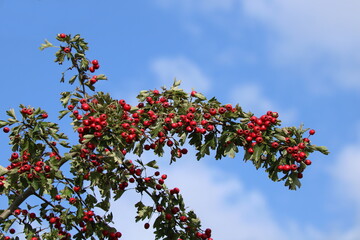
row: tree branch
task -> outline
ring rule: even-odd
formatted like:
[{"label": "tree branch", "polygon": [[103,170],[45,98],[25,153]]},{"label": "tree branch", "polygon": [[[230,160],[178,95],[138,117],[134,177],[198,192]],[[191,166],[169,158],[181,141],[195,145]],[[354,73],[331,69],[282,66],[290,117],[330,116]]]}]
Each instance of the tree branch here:
[{"label": "tree branch", "polygon": [[27,199],[27,198],[35,193],[35,189],[31,186],[27,189],[21,194],[17,197],[15,199],[12,204],[7,208],[9,209],[4,210],[4,211],[0,216],[0,222],[1,222],[6,219],[11,215],[13,211],[17,209],[21,203]]}]

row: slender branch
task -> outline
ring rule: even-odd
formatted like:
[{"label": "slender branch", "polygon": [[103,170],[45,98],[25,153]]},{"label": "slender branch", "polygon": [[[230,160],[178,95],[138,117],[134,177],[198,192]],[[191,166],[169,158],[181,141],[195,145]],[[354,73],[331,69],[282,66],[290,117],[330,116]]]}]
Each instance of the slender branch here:
[{"label": "slender branch", "polygon": [[0,222],[1,222],[9,217],[12,213],[12,212],[18,208],[20,204],[24,202],[27,198],[35,193],[35,189],[31,186],[27,189],[21,194],[17,197],[15,199],[11,205],[5,210],[4,211],[0,216]]}]

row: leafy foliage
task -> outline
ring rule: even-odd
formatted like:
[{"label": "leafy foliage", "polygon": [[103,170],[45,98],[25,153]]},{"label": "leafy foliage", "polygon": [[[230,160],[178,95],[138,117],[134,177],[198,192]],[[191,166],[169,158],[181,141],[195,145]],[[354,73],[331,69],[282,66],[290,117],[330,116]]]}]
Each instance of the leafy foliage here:
[{"label": "leafy foliage", "polygon": [[[131,107],[125,100],[113,99],[108,93],[95,92],[95,85],[98,81],[107,79],[104,74],[92,75],[100,67],[97,60],[90,60],[85,57],[89,46],[80,35],[59,34],[56,39],[63,44],[55,54],[55,62],[62,64],[67,60],[71,64],[67,70],[75,70],[76,74],[68,79],[69,84],[79,84],[72,92],[62,92],[60,100],[64,108],[59,113],[59,119],[70,116],[75,133],[79,136],[79,144],[69,143],[66,135],[60,132],[58,124],[46,121],[47,114],[43,109],[20,105],[19,114],[13,109],[7,111],[8,120],[0,120],[0,126],[6,132],[10,132],[9,137],[13,153],[9,158],[9,166],[0,168],[0,194],[7,196],[9,207],[0,212],[0,225],[4,239],[9,239],[4,233],[14,231],[10,228],[14,222],[20,224],[27,239],[119,239],[122,234],[113,227],[113,215],[110,211],[110,201],[120,199],[126,191],[134,190],[142,196],[147,195],[154,204],[147,206],[141,200],[135,204],[137,214],[134,220],[143,221],[153,219],[155,239],[211,239],[211,229],[202,230],[200,221],[194,212],[186,207],[178,188],[168,188],[165,183],[168,175],[159,173],[156,160],[145,162],[140,159],[144,151],[153,151],[156,156],[161,157],[167,151],[171,153],[170,163],[175,162],[188,152],[184,145],[191,145],[196,151],[197,161],[214,152],[216,160],[225,157],[235,157],[243,148],[244,152],[244,160],[252,162],[257,169],[264,168],[272,181],[284,181],[286,186],[293,190],[300,186],[300,180],[304,171],[311,162],[308,157],[314,150],[328,155],[328,149],[311,144],[309,136],[305,137],[309,129],[290,127],[281,128],[278,113],[269,111],[262,116],[256,117],[251,113],[245,113],[239,105],[222,104],[215,98],[207,100],[205,96],[194,91],[189,94],[180,89],[180,81],[176,81],[169,89],[164,87],[160,90],[142,90],[138,96],[139,104]],[[39,205],[32,206],[26,201],[29,196],[35,196],[39,201]],[[139,157],[134,160],[127,159],[126,154],[131,152]],[[55,46],[46,41],[39,49]],[[65,83],[65,71],[59,81]],[[64,173],[64,169],[70,169],[70,172]]]}]

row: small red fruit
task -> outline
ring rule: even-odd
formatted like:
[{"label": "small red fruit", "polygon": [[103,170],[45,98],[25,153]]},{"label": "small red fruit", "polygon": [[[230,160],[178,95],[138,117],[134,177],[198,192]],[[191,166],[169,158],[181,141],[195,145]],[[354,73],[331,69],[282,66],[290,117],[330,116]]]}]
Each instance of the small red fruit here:
[{"label": "small red fruit", "polygon": [[56,223],[57,219],[58,218],[53,217],[49,219],[49,223],[52,224]]},{"label": "small red fruit", "polygon": [[60,36],[58,37],[62,38],[66,38],[66,34],[62,33],[58,35]]},{"label": "small red fruit", "polygon": [[297,169],[298,168],[296,164],[293,164],[289,167],[291,167],[291,171],[292,169],[293,171]]},{"label": "small red fruit", "polygon": [[219,108],[219,113],[222,114],[224,114],[226,112],[226,108],[222,107]]},{"label": "small red fruit", "polygon": [[76,199],[72,197],[73,198],[69,198],[69,202],[70,204],[74,204],[76,201]]},{"label": "small red fruit", "polygon": [[67,47],[63,48],[63,50],[66,54],[67,53],[71,52],[71,48]]},{"label": "small red fruit", "polygon": [[166,219],[170,221],[172,219],[172,215],[169,213],[168,212],[165,216]]},{"label": "small red fruit", "polygon": [[145,229],[147,229],[151,226],[150,225],[149,223],[145,223],[144,226]]},{"label": "small red fruit", "polygon": [[278,142],[274,142],[270,145],[274,148],[278,148],[279,144]]},{"label": "small red fruit", "polygon": [[83,103],[81,106],[81,108],[85,111],[91,110],[90,109],[90,105],[86,103]]},{"label": "small red fruit", "polygon": [[13,160],[18,159],[19,156],[18,153],[14,152],[13,154],[12,152],[11,159]]},{"label": "small red fruit", "polygon": [[315,130],[313,129],[309,131],[309,133],[310,135],[314,135],[315,134]]},{"label": "small red fruit", "polygon": [[20,209],[16,209],[14,212],[15,215],[20,215],[21,214],[21,210]]},{"label": "small red fruit", "polygon": [[98,65],[98,63],[99,65],[98,60],[92,60],[92,64],[94,65]]},{"label": "small red fruit", "polygon": [[10,128],[6,127],[4,127],[3,130],[3,132],[8,133],[10,130]]},{"label": "small red fruit", "polygon": [[311,160],[307,159],[303,162],[307,165],[311,165],[312,161],[311,163]]}]

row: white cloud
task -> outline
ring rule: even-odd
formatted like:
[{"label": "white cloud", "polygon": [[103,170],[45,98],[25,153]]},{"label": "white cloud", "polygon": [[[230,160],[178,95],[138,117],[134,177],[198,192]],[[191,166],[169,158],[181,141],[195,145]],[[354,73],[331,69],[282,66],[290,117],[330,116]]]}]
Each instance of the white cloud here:
[{"label": "white cloud", "polygon": [[[253,191],[246,189],[236,178],[221,170],[217,169],[211,168],[202,162],[193,161],[184,158],[172,165],[161,169],[161,173],[166,173],[168,176],[166,183],[168,187],[179,187],[185,201],[186,206],[195,211],[198,216],[202,221],[203,228],[212,228],[214,239],[218,239],[231,240],[235,239],[242,240],[260,240],[264,239],[275,240],[288,239],[282,229],[272,218],[270,209],[263,195],[257,191]],[[134,224],[133,220],[137,210],[132,206],[141,198],[134,193],[129,193],[114,205],[114,220],[126,239],[153,239],[152,229],[143,230],[143,223]]]},{"label": "white cloud", "polygon": [[206,92],[210,87],[210,80],[195,63],[188,59],[184,57],[167,58],[163,57],[154,60],[151,64],[151,69],[155,74],[157,80],[168,87],[171,86],[175,78],[182,81],[182,85],[180,87],[189,92],[193,88],[197,91],[202,92]]},{"label": "white cloud", "polygon": [[176,7],[177,9],[181,9],[189,12],[190,11],[199,11],[210,12],[222,10],[230,10],[234,5],[237,1],[237,0],[201,0],[194,1],[190,0],[183,0],[179,1],[171,0],[156,0],[156,1],[160,6],[165,7]]},{"label": "white cloud", "polygon": [[335,181],[342,196],[349,200],[354,201],[357,206],[357,210],[359,215],[359,221],[360,219],[360,193],[358,189],[360,185],[360,176],[359,172],[360,166],[360,159],[359,155],[360,143],[360,126],[355,133],[357,136],[357,140],[351,144],[344,147],[340,152],[338,156],[335,164],[331,166],[330,173],[335,177],[336,181]]},{"label": "white cloud", "polygon": [[348,240],[355,240],[360,239],[360,192],[358,191],[360,184],[360,176],[359,172],[360,166],[360,159],[359,155],[360,143],[360,121],[354,131],[356,139],[353,143],[345,146],[340,152],[336,158],[335,163],[328,167],[328,171],[333,177],[334,193],[339,200],[343,207],[351,205],[351,211],[354,216],[354,222],[352,226],[349,226],[349,229],[341,234],[341,239]]},{"label": "white cloud", "polygon": [[[358,28],[360,6],[360,2],[356,0],[335,1],[323,0],[296,0],[292,1],[280,0],[243,0],[243,7],[244,14],[266,27],[270,38],[270,44],[272,47],[269,51],[273,59],[278,64],[282,65],[295,64],[305,66],[311,72],[307,74],[317,77],[322,70],[326,73],[321,77],[326,78],[327,85],[335,80],[336,85],[346,88],[355,88],[360,89],[360,72],[358,67],[360,63],[360,45],[358,44],[360,40],[360,28]],[[323,62],[327,62],[324,68]],[[324,69],[319,71],[319,67]]]},{"label": "white cloud", "polygon": [[245,112],[252,111],[255,115],[264,114],[268,111],[273,111],[278,112],[280,116],[279,119],[288,124],[295,120],[297,116],[297,112],[292,109],[283,109],[274,103],[271,99],[267,98],[263,90],[259,85],[255,84],[244,84],[235,86],[232,90],[231,97],[233,102],[238,102]]},{"label": "white cloud", "polygon": [[[265,50],[269,56],[271,63],[282,67],[293,68],[311,82],[311,90],[315,89],[316,93],[327,93],[335,87],[341,87],[345,89],[360,89],[360,72],[359,68],[360,62],[360,29],[357,25],[360,21],[360,2],[356,0],[295,0],[291,1],[285,0],[200,0],[196,1],[186,0],[182,1],[158,0],[158,5],[166,8],[170,7],[177,10],[181,13],[185,12],[187,17],[183,21],[190,33],[194,33],[198,37],[200,33],[206,37],[200,27],[195,24],[199,16],[211,23],[221,26],[221,30],[228,32],[227,36],[237,41],[245,29],[253,26],[257,23],[264,28],[263,44],[269,46]],[[237,18],[227,18],[230,16],[237,16]]]},{"label": "white cloud", "polygon": [[354,47],[359,48],[358,43],[360,39],[360,29],[357,27],[360,17],[358,13],[360,8],[360,2],[355,0],[336,1],[328,0],[318,0],[314,1],[306,0],[296,0],[292,1],[280,0],[244,0],[243,5],[246,14],[271,26],[284,38],[281,44],[283,43],[311,50],[317,50],[313,48],[335,51],[339,53],[353,51]]}]

